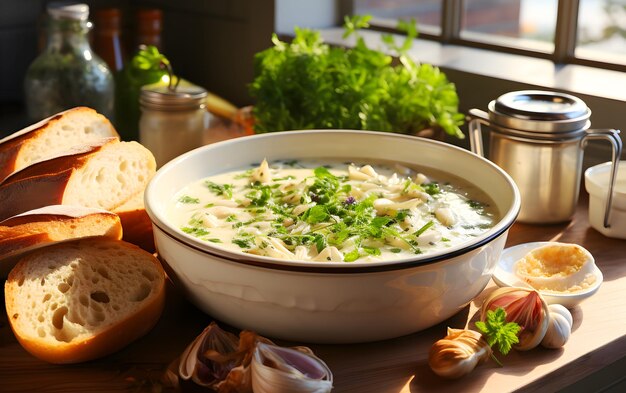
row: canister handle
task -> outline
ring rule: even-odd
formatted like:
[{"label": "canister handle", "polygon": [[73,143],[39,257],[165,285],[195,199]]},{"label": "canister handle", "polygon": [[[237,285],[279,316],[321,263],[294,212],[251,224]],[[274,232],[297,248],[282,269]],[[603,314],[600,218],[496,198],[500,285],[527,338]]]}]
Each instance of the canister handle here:
[{"label": "canister handle", "polygon": [[484,152],[482,139],[481,124],[489,126],[489,118],[487,112],[475,108],[469,110],[469,114],[468,119],[469,121],[468,128],[470,143],[470,147],[472,152],[480,156],[484,157]]},{"label": "canister handle", "polygon": [[622,149],[622,142],[619,136],[620,130],[612,129],[588,129],[582,140],[582,147],[585,148],[589,140],[606,140],[612,145],[612,162],[608,189],[605,209],[604,222],[603,224],[605,228],[609,228],[610,226],[609,218],[613,199],[613,190]]}]

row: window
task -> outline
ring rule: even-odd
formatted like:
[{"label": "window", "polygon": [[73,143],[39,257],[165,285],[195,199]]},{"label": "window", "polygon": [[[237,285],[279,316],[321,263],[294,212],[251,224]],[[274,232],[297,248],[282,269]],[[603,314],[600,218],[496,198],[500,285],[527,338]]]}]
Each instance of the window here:
[{"label": "window", "polygon": [[372,27],[378,29],[389,30],[393,28],[397,19],[416,18],[421,38],[429,38],[444,42],[533,56],[553,60],[556,64],[573,63],[626,71],[626,0],[393,0],[352,0],[352,10],[353,14],[368,14],[373,16]]},{"label": "window", "polygon": [[626,64],[626,0],[581,0],[579,8],[577,43],[575,53],[576,57],[592,60],[597,59],[610,62]]},{"label": "window", "polygon": [[396,20],[401,19],[405,20],[414,19],[419,22],[419,28],[421,33],[433,36],[441,35],[441,26],[442,0],[424,0],[420,1],[410,0],[356,0],[354,6],[354,14],[365,15],[370,15],[374,16],[373,25],[395,28]]}]

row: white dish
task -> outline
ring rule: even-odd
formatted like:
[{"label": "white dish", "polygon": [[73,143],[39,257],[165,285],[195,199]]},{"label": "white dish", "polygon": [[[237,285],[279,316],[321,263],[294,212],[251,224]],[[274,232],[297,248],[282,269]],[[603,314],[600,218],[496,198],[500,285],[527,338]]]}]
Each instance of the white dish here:
[{"label": "white dish", "polygon": [[626,239],[626,161],[620,161],[619,164],[613,192],[613,197],[608,228],[604,228],[604,218],[611,167],[611,162],[601,164],[588,168],[585,172],[585,187],[590,196],[589,201],[589,217],[590,225],[605,236],[616,238]]},{"label": "white dish", "polygon": [[[504,249],[501,255],[492,277],[493,281],[500,287],[508,286],[527,287],[532,287],[518,278],[513,271],[514,263],[534,249],[542,246],[551,244],[554,242],[532,242],[521,244]],[[596,277],[594,284],[585,290],[572,293],[564,293],[562,294],[540,290],[539,292],[548,304],[560,304],[568,308],[572,308],[595,293],[599,288],[603,280],[603,275],[599,268],[594,264],[592,272]]]},{"label": "white dish", "polygon": [[[510,177],[493,163],[466,150],[440,142],[399,134],[340,130],[313,130],[270,133],[236,139],[202,147],[180,156],[162,167],[151,181],[145,193],[146,210],[152,220],[157,250],[170,275],[191,301],[214,318],[242,329],[252,329],[265,336],[303,342],[340,343],[375,341],[406,335],[440,323],[461,310],[484,289],[490,279],[506,240],[508,231],[521,209],[519,191]],[[493,227],[478,237],[435,253],[379,262],[319,262],[283,260],[226,250],[186,234],[168,220],[166,210],[174,194],[190,183],[208,176],[241,168],[265,158],[270,161],[281,159],[367,159],[371,161],[391,160],[411,166],[440,169],[463,178],[487,193],[500,213],[500,219]]]}]

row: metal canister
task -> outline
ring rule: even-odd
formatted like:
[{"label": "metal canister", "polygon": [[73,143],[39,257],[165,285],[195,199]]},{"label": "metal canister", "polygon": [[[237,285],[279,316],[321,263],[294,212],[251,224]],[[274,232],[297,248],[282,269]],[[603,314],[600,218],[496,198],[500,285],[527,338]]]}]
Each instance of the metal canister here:
[{"label": "metal canister", "polygon": [[489,159],[506,171],[518,185],[522,197],[520,214],[518,218],[520,222],[545,224],[569,221],[575,212],[580,189],[584,148],[589,140],[599,139],[608,141],[612,147],[612,166],[604,222],[605,227],[611,226],[609,217],[616,171],[622,147],[618,129],[590,129],[590,119],[591,111],[581,99],[567,94],[544,91],[527,90],[507,93],[490,102],[487,112],[477,109],[470,109],[469,135],[472,152],[484,156],[481,125],[488,125],[490,133]]},{"label": "metal canister", "polygon": [[174,87],[156,83],[156,84],[141,87],[140,104],[141,112],[139,132],[140,142],[154,154],[158,168],[172,159],[186,152],[203,145],[205,137],[205,130],[208,124],[209,115],[205,107],[207,92],[204,88],[190,84]]}]

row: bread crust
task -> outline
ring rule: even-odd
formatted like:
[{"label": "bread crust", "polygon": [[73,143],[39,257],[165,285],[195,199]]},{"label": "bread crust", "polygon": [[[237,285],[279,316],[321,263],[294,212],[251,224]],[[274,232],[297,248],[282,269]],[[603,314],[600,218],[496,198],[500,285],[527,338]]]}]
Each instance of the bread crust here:
[{"label": "bread crust", "polygon": [[35,176],[31,178],[0,185],[0,221],[24,212],[48,205],[62,204],[65,191],[74,169],[70,168],[58,173]]},{"label": "bread crust", "polygon": [[97,142],[80,146],[64,155],[36,163],[11,174],[0,185],[5,186],[30,178],[35,178],[61,172],[80,168],[87,163],[90,158],[108,145],[120,142],[115,138],[105,138]]},{"label": "bread crust", "polygon": [[0,182],[12,173],[20,168],[15,167],[23,147],[39,138],[43,138],[47,132],[55,127],[64,121],[69,121],[76,115],[87,115],[91,116],[96,120],[102,123],[102,125],[108,127],[108,134],[112,137],[119,139],[119,135],[108,120],[102,115],[90,108],[86,107],[76,107],[57,114],[14,133],[0,140]]},{"label": "bread crust", "polygon": [[[81,340],[75,339],[68,342],[59,342],[52,344],[25,335],[19,330],[15,321],[19,316],[20,311],[17,306],[16,289],[20,276],[24,274],[26,266],[26,259],[21,260],[10,273],[5,285],[5,301],[9,321],[15,336],[20,344],[30,353],[38,358],[51,363],[60,364],[77,363],[99,358],[117,351],[148,332],[152,329],[159,319],[164,307],[165,299],[165,276],[159,261],[152,255],[131,244],[120,241],[116,241],[133,252],[141,252],[160,272],[159,281],[152,294],[137,312],[128,315],[120,321],[108,327],[99,333]],[[88,239],[79,241],[86,247],[92,245],[97,246],[98,242],[108,240],[96,239]]]},{"label": "bread crust", "polygon": [[[81,149],[87,151],[67,156],[63,156],[37,163],[12,174],[0,184],[0,221],[26,211],[49,205],[67,204],[66,192],[74,174],[88,164],[91,159],[97,159],[98,154],[105,149],[111,150],[121,146],[128,146],[124,148],[142,149],[138,154],[147,154],[139,157],[153,160],[148,150],[135,142],[120,142],[115,138],[108,138],[91,145],[84,145]],[[101,206],[107,209],[113,209],[129,200],[137,190],[133,190],[113,206]],[[154,167],[145,174],[148,178],[154,174]],[[130,145],[121,145],[125,143]]]},{"label": "bread crust", "polygon": [[[55,206],[58,210],[74,211],[74,216],[61,214],[50,214],[40,213],[51,209],[37,209],[35,214],[24,214],[10,218],[0,223],[0,278],[5,278],[17,261],[17,257],[33,250],[61,242],[85,237],[102,236],[118,240],[122,239],[122,228],[120,218],[114,213],[79,207]],[[82,215],[78,214],[82,211]]]}]

